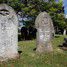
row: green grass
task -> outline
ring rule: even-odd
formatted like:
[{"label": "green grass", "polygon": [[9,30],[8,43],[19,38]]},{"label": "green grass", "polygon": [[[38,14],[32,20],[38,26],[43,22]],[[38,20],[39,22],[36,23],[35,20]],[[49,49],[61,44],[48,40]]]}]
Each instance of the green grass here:
[{"label": "green grass", "polygon": [[53,53],[41,54],[39,54],[32,50],[36,47],[36,41],[35,40],[27,41],[20,41],[19,44],[19,48],[20,46],[19,50],[22,50],[22,53],[19,59],[15,60],[13,60],[6,62],[0,63],[0,67],[67,67],[67,51],[64,51],[59,48],[58,45],[62,44],[64,37],[65,36],[60,35],[62,36],[56,36],[53,40],[53,42],[52,40],[54,50]]}]

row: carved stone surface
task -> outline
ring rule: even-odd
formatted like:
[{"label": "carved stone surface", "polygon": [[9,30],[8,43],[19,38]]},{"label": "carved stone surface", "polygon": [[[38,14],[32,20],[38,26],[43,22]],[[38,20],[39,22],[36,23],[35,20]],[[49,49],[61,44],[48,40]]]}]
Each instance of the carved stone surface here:
[{"label": "carved stone surface", "polygon": [[18,50],[17,52],[18,46],[17,47],[18,42],[18,21],[17,16],[15,12],[12,8],[12,7],[9,6],[5,4],[0,4],[0,61],[6,61],[4,60],[14,58],[18,56]]},{"label": "carved stone surface", "polygon": [[41,52],[46,52],[44,51],[49,52],[53,50],[51,44],[52,46],[51,41],[52,40],[54,33],[54,29],[52,21],[49,15],[45,12],[41,12],[37,17],[35,23],[35,24],[37,31],[37,40],[36,44],[37,42],[37,47],[36,51]]}]

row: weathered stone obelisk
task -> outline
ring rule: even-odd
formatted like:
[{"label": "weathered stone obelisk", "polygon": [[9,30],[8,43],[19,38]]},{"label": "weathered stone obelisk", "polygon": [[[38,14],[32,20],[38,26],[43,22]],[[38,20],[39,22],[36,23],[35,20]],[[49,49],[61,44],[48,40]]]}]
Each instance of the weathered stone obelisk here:
[{"label": "weathered stone obelisk", "polygon": [[17,52],[18,47],[17,43],[18,45],[18,19],[16,14],[13,8],[5,4],[0,4],[0,61],[4,61],[8,59],[15,58],[18,56],[18,50]]},{"label": "weathered stone obelisk", "polygon": [[37,47],[36,51],[41,53],[44,52],[49,52],[53,51],[51,40],[52,40],[54,33],[54,29],[53,24],[51,18],[48,14],[49,13],[43,12],[41,12],[37,17],[35,23],[35,24],[37,31],[37,37],[36,41]]}]

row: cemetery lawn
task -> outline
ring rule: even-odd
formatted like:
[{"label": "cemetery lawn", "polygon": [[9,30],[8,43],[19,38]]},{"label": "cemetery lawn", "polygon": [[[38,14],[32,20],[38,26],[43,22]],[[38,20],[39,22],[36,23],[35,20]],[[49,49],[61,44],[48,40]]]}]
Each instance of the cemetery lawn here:
[{"label": "cemetery lawn", "polygon": [[0,62],[0,67],[67,67],[67,51],[65,51],[59,48],[58,45],[62,44],[64,37],[65,36],[59,35],[61,36],[57,35],[57,37],[56,35],[52,42],[53,44],[54,51],[51,53],[43,54],[39,54],[32,50],[36,47],[36,41],[35,40],[25,41],[19,41],[19,50],[22,50],[22,52],[19,59],[14,60],[10,60],[7,62]]}]

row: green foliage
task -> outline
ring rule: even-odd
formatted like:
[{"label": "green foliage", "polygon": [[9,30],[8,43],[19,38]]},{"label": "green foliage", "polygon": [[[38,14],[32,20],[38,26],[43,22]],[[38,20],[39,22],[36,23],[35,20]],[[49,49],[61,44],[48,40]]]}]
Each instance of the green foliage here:
[{"label": "green foliage", "polygon": [[67,24],[66,24],[64,16],[62,7],[62,3],[56,3],[54,1],[51,8],[49,8],[49,15],[50,13],[52,20],[53,18],[54,26],[57,26],[58,28],[65,29],[67,28]]},{"label": "green foliage", "polygon": [[[49,13],[53,21],[55,27],[56,26],[59,28],[63,28],[61,29],[67,28],[67,24],[64,17],[62,6],[62,0],[59,1],[59,3],[56,3],[55,0],[50,0],[47,2],[46,2],[43,0],[23,0],[25,1],[19,0],[0,0],[0,3],[4,3],[2,2],[6,3],[14,8],[16,11],[17,12],[21,11],[23,16],[31,17],[32,19],[32,21],[29,21],[29,25],[33,25],[32,24],[34,25],[35,23],[35,19],[39,13],[45,11]],[[27,22],[26,21],[26,23],[27,23]]]},{"label": "green foliage", "polygon": [[[56,3],[55,0],[49,0],[49,2],[46,2],[42,0],[31,0],[33,1],[28,0],[26,5],[24,9],[23,7],[22,9],[25,13],[27,15],[31,17],[31,18],[34,17],[33,22],[34,24],[35,21],[34,20],[40,12],[45,11],[49,13],[54,23],[54,26],[58,26],[56,27],[61,28],[63,29],[67,27],[67,24],[66,24],[63,12],[62,6],[62,2]],[[34,4],[35,4],[35,5],[34,6]]]},{"label": "green foliage", "polygon": [[23,4],[21,4],[20,0],[0,0],[0,3],[5,3],[13,7],[17,12],[20,11],[23,6]]}]

